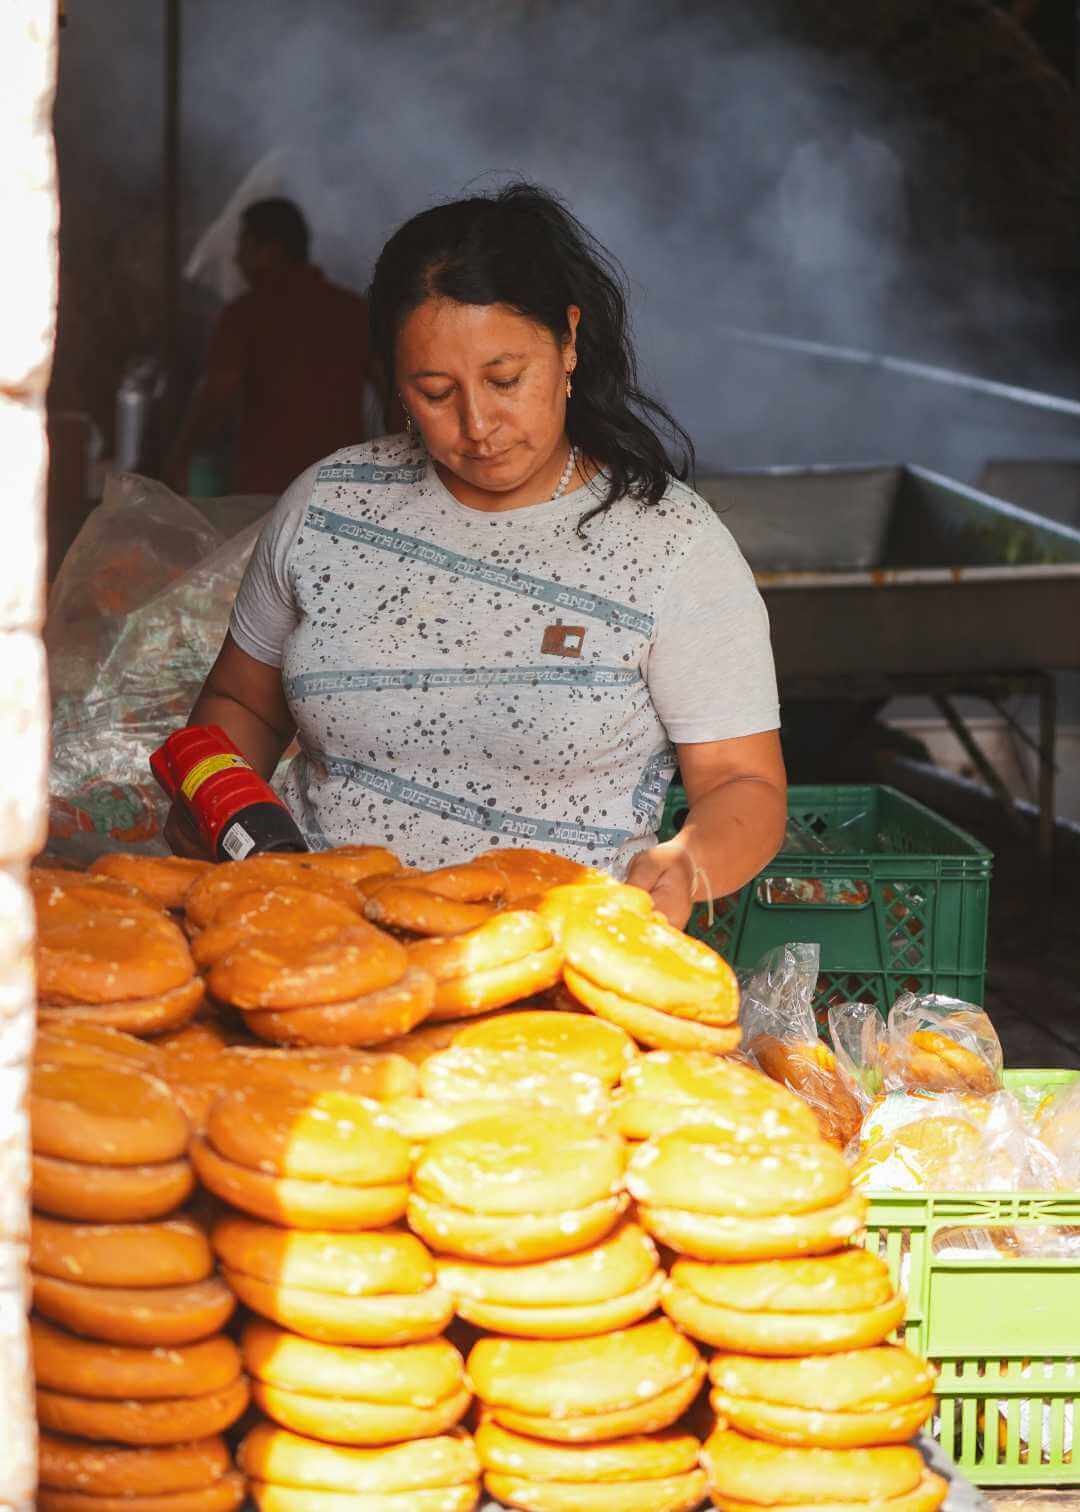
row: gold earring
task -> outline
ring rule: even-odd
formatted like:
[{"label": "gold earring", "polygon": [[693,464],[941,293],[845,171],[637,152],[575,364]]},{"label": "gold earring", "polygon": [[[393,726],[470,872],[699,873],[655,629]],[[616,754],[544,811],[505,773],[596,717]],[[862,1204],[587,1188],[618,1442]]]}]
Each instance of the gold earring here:
[{"label": "gold earring", "polygon": [[572,397],[572,382],[570,373],[566,373],[566,396],[568,400]]},{"label": "gold earring", "polygon": [[405,411],[405,429],[407,434],[411,434],[413,427],[411,414],[407,411]]}]

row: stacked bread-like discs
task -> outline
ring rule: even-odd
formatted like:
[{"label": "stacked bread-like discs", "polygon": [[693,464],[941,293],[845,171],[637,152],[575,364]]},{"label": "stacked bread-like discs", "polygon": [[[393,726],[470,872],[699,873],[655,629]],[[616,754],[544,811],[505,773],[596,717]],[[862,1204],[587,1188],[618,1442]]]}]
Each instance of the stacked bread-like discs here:
[{"label": "stacked bread-like discs", "polygon": [[415,1095],[419,1082],[414,1067],[401,1056],[347,1047],[278,1048],[256,1042],[227,1044],[178,1039],[162,1057],[159,1074],[169,1084],[197,1133],[204,1133],[213,1103],[225,1093],[263,1088],[339,1091],[378,1101]]},{"label": "stacked bread-like discs", "polygon": [[837,1512],[934,1512],[945,1500],[948,1482],[927,1468],[917,1447],[896,1445],[846,1449],[785,1446],[719,1427],[704,1444],[703,1459],[716,1512],[751,1512],[764,1506],[798,1508],[827,1506]]},{"label": "stacked bread-like discs", "polygon": [[89,1065],[37,1061],[30,1086],[34,1208],[58,1218],[117,1223],[161,1218],[175,1210],[193,1191],[194,1179],[187,1153],[190,1128],[164,1083],[151,1074],[95,1059],[91,1050]]},{"label": "stacked bread-like discs", "polygon": [[651,911],[651,899],[643,893],[640,901],[634,898],[635,889],[610,889],[610,899],[593,885],[572,885],[553,889],[539,905],[539,912],[558,934],[565,956],[563,974],[568,989],[592,1012],[620,1026],[643,1044],[660,1049],[704,1049],[720,1055],[738,1046],[738,988],[732,969],[711,949],[681,933]]},{"label": "stacked bread-like discs", "polygon": [[441,1285],[454,1297],[457,1314],[468,1322],[496,1333],[527,1338],[575,1338],[617,1330],[645,1318],[657,1308],[664,1282],[655,1245],[637,1224],[625,1221],[609,1234],[577,1253],[530,1263],[502,1264],[440,1257],[436,1267]]},{"label": "stacked bread-like discs", "polygon": [[37,869],[29,874],[37,918],[37,960],[39,1020],[44,1023],[89,1022],[138,1033],[155,1034],[190,1020],[202,1001],[204,989],[181,930],[158,906],[134,888],[109,877]]},{"label": "stacked bread-like discs", "polygon": [[554,887],[591,881],[610,882],[607,874],[559,855],[530,848],[491,848],[482,858],[484,865],[497,871],[503,879],[502,895],[505,905],[513,909],[535,907]]},{"label": "stacked bread-like discs", "polygon": [[531,850],[492,851],[464,865],[371,880],[365,888],[365,917],[406,939],[412,965],[434,978],[435,994],[430,1016],[433,1021],[452,1021],[496,1010],[556,986],[561,977],[564,956],[554,928],[535,911],[549,890],[586,877],[600,883],[602,875],[571,861]]},{"label": "stacked bread-like discs", "polygon": [[603,875],[568,859],[529,849],[492,850],[464,864],[442,867],[428,872],[404,871],[382,878],[372,878],[364,888],[367,918],[407,935],[445,939],[471,932],[501,909],[531,910],[551,888],[587,879],[606,880]]},{"label": "stacked bread-like discs", "polygon": [[249,1031],[261,1038],[288,1045],[330,1046],[375,1044],[406,1032],[430,1012],[435,986],[423,971],[411,966],[403,945],[365,920],[358,883],[396,867],[396,858],[381,847],[353,847],[303,856],[261,856],[217,868],[196,880],[185,896],[186,927],[214,998],[242,1013]]},{"label": "stacked bread-like discs", "polygon": [[[718,1508],[817,1505],[933,1512],[943,1491],[907,1443],[930,1412],[932,1379],[922,1361],[886,1341],[904,1314],[884,1260],[854,1247],[865,1206],[806,1103],[752,1067],[717,1054],[737,1045],[735,980],[719,958],[657,917],[648,894],[532,852],[505,852],[429,874],[407,872],[387,850],[356,846],[317,856],[263,857],[180,876],[141,874],[163,906],[183,901],[191,954],[213,992],[201,1019],[149,1044],[92,1024],[43,1027],[35,1092],[34,1340],[44,1432],[43,1507],[201,1512],[234,1506],[241,1486],[216,1437],[250,1392],[261,1416],[239,1455],[260,1511],[472,1512],[482,1474],[492,1495],[526,1512],[693,1512],[711,1487]],[[101,911],[167,920],[125,885],[140,872],[114,862],[86,885]],[[175,1209],[192,1185],[192,1166],[214,1200],[210,1235]],[[236,1346],[220,1332],[236,1297],[249,1309]],[[61,892],[56,917],[78,914],[77,882]],[[191,1141],[162,1078],[197,1129]],[[475,1393],[474,1441],[461,1427]],[[92,1466],[84,1445],[106,1446]]]},{"label": "stacked bread-like discs", "polygon": [[412,1235],[395,1229],[350,1233],[308,1230],[285,1230],[238,1216],[223,1217],[215,1226],[212,1240],[231,1288],[250,1309],[303,1336],[332,1344],[387,1345],[408,1343],[436,1336],[451,1319],[451,1299],[436,1285],[434,1266],[424,1246]]},{"label": "stacked bread-like discs", "polygon": [[504,884],[501,874],[477,861],[421,872],[412,872],[389,877],[366,888],[365,916],[380,925],[408,935],[445,938],[474,929],[492,916],[500,903]]},{"label": "stacked bread-like discs", "polygon": [[638,1055],[630,1036],[613,1025],[592,1016],[534,1010],[513,1012],[464,1025],[449,1048],[426,1059],[418,1072],[421,1094],[442,1106],[464,1104],[483,1112],[484,1102],[503,1103],[512,1111],[531,1105],[582,1114],[601,1122],[609,1115],[611,1090]]},{"label": "stacked bread-like discs", "polygon": [[[884,1341],[903,1318],[904,1306],[880,1257],[848,1247],[862,1224],[861,1199],[852,1194],[849,1170],[841,1155],[805,1123],[779,1088],[760,1089],[753,1070],[661,1063],[648,1072],[641,1066],[620,1115],[636,1133],[658,1128],[632,1155],[627,1176],[643,1227],[678,1253],[662,1298],[664,1310],[686,1333],[721,1350],[709,1364],[717,1426],[704,1447],[703,1458],[716,1508],[736,1510],[778,1505],[890,1506],[901,1512],[935,1508],[945,1498],[946,1482],[924,1470],[918,1450],[904,1446],[932,1413],[932,1374],[920,1359]],[[698,1118],[712,1108],[713,1122],[694,1122],[678,1099],[699,1092]]]},{"label": "stacked bread-like discs", "polygon": [[848,1448],[908,1442],[932,1413],[934,1375],[925,1362],[899,1346],[880,1345],[808,1358],[762,1358],[719,1354],[711,1361],[712,1403],[718,1415],[734,1428],[774,1442],[825,1448]]},{"label": "stacked bread-like discs", "polygon": [[702,1260],[749,1260],[831,1252],[851,1240],[863,1225],[866,1201],[852,1190],[849,1169],[841,1154],[822,1140],[765,1144],[733,1139],[729,1131],[705,1125],[689,1125],[660,1134],[639,1147],[631,1160],[628,1180],[646,1230],[678,1252]]},{"label": "stacked bread-like discs", "polygon": [[[697,1444],[650,1458],[640,1435],[666,1429],[689,1407],[704,1379],[705,1365],[695,1346],[662,1317],[645,1321],[657,1308],[664,1281],[655,1246],[637,1225],[621,1221],[626,1208],[623,1141],[585,1118],[534,1109],[477,1119],[429,1142],[416,1162],[408,1220],[440,1253],[437,1272],[462,1318],[492,1332],[473,1346],[467,1369],[489,1426],[477,1443],[491,1492],[518,1507],[601,1506],[588,1490],[596,1463],[613,1479],[638,1479],[635,1502],[623,1491],[625,1507],[692,1507],[703,1495],[704,1478],[696,1468]],[[601,1036],[597,1046],[577,1045],[589,1063],[612,1078],[629,1057],[628,1047]],[[511,1050],[519,1032],[537,1038],[550,1030],[538,1014],[540,1025],[491,1025],[488,1033]],[[518,1435],[527,1449],[516,1473],[507,1474]]]},{"label": "stacked bread-like discs", "polygon": [[593,1078],[608,1089],[614,1088],[638,1058],[637,1048],[629,1035],[618,1027],[586,1014],[555,1011],[549,1007],[517,1010],[475,1019],[457,1029],[453,1041],[455,1047],[526,1054],[566,1074],[582,1074]]},{"label": "stacked bread-like discs", "polygon": [[692,1434],[669,1430],[647,1435],[635,1435],[608,1443],[552,1444],[509,1430],[490,1417],[484,1417],[476,1433],[476,1445],[489,1491],[506,1504],[530,1512],[695,1512],[706,1496],[706,1474],[699,1468],[700,1442]]},{"label": "stacked bread-like discs", "polygon": [[232,1206],[259,1219],[297,1229],[355,1230],[384,1227],[405,1214],[411,1154],[406,1143],[378,1117],[378,1105],[348,1093],[269,1085],[223,1094],[210,1109],[204,1134],[192,1140],[192,1157],[203,1185]]},{"label": "stacked bread-like discs", "polygon": [[363,878],[392,870],[398,864],[391,854],[380,847],[349,847],[321,853],[287,854],[269,854],[213,867],[190,886],[184,897],[185,927],[193,938],[214,922],[223,904],[234,898],[284,887],[298,887],[344,902],[356,911],[362,911],[362,899],[358,889]]},{"label": "stacked bread-like discs", "polygon": [[475,1120],[428,1143],[414,1168],[407,1212],[410,1226],[436,1250],[466,1259],[508,1264],[547,1259],[581,1250],[608,1234],[628,1205],[623,1179],[625,1151],[621,1140],[579,1117],[526,1111],[515,1117],[497,1115]]},{"label": "stacked bread-like discs", "polygon": [[[461,1030],[452,1049],[431,1055],[420,1067],[421,1088],[441,1107],[452,1106],[464,1086],[472,1110],[488,1103],[499,1109],[435,1139],[424,1148],[415,1166],[409,1208],[409,1223],[439,1252],[438,1273],[463,1320],[499,1333],[527,1338],[572,1338],[611,1332],[636,1322],[655,1310],[663,1280],[655,1247],[637,1225],[621,1221],[628,1201],[623,1190],[624,1146],[595,1120],[605,1112],[608,1089],[637,1057],[632,1041],[618,1027],[584,1016],[529,1009],[474,1023]],[[592,1118],[566,1114],[566,1104],[592,1107]]]},{"label": "stacked bread-like discs", "polygon": [[544,1008],[490,1013],[461,1024],[453,1022],[416,1031],[397,1045],[418,1062],[417,1096],[387,1098],[385,1114],[408,1139],[422,1143],[466,1122],[494,1114],[512,1115],[528,1107],[547,1108],[604,1121],[610,1110],[610,1092],[624,1069],[637,1058],[636,1046],[623,1030],[585,1013],[563,1013]]},{"label": "stacked bread-like discs", "polygon": [[696,1398],[706,1368],[694,1345],[662,1317],[604,1335],[552,1341],[499,1338],[481,1339],[470,1353],[467,1370],[485,1410],[476,1442],[489,1491],[510,1505],[531,1512],[617,1507],[626,1512],[689,1512],[701,1503],[707,1484],[697,1465],[700,1442],[691,1434],[667,1432]]},{"label": "stacked bread-like discs", "polygon": [[[37,1408],[40,1425],[53,1432],[83,1439],[138,1446],[182,1443],[221,1432],[238,1419],[249,1401],[236,1344],[219,1333],[191,1344],[115,1345],[75,1336],[54,1327],[39,1316],[32,1320],[31,1334],[37,1387]],[[221,1318],[207,1309],[189,1314],[190,1322],[181,1330],[178,1325],[180,1299],[176,1297],[177,1310],[167,1317],[163,1334],[190,1334],[197,1327],[220,1327]],[[84,1327],[94,1327],[94,1320],[81,1313],[76,1321]],[[115,1313],[101,1330],[116,1335]],[[153,1333],[151,1320],[146,1319],[147,1332]]]},{"label": "stacked bread-like discs", "polygon": [[[410,965],[404,946],[356,915],[339,921],[333,933],[311,932],[303,921],[309,910],[302,902],[296,906],[297,930],[290,934],[277,923],[263,932],[249,932],[211,966],[208,981],[215,998],[242,1010],[248,1027],[259,1037],[281,1043],[306,1045],[373,1044],[403,1033],[429,1014],[435,989],[427,974]],[[277,902],[286,891],[282,888],[268,898]],[[330,912],[328,899],[315,912]]]},{"label": "stacked bread-like discs", "polygon": [[424,938],[409,945],[409,960],[432,977],[436,984],[431,1016],[435,1021],[466,1018],[516,1002],[553,986],[560,978],[563,962],[562,953],[546,923],[537,913],[525,910],[499,912],[473,928],[449,938]]},{"label": "stacked bread-like discs", "polygon": [[[58,1511],[75,1504],[106,1512],[121,1499],[165,1492],[188,1495],[193,1507],[232,1509],[243,1501],[243,1480],[232,1472],[218,1436],[244,1412],[249,1396],[238,1349],[222,1332],[236,1304],[232,1292],[215,1273],[211,1248],[202,1227],[175,1210],[194,1184],[187,1156],[188,1125],[164,1083],[141,1070],[129,1070],[99,1029],[97,1044],[84,1034],[71,1039],[72,1061],[36,1064],[31,1091],[35,1213],[31,1225],[30,1259],[34,1309],[31,1326],[39,1424],[43,1431],[41,1506]],[[64,1035],[55,1034],[52,1048],[62,1056]]]},{"label": "stacked bread-like discs", "polygon": [[242,1343],[244,1361],[252,1378],[254,1402],[275,1422],[302,1435],[340,1444],[366,1446],[383,1445],[436,1435],[457,1425],[472,1402],[460,1353],[445,1338],[437,1336],[418,1342],[374,1348],[325,1343],[294,1333],[255,1318],[246,1327]]},{"label": "stacked bread-like discs", "polygon": [[688,1125],[705,1125],[729,1133],[734,1140],[765,1143],[815,1140],[818,1126],[810,1109],[799,1098],[741,1062],[702,1051],[657,1051],[647,1053],[625,1067],[615,1099],[612,1126],[630,1140],[639,1141]]},{"label": "stacked bread-like discs", "polygon": [[373,1509],[377,1512],[472,1512],[479,1497],[479,1467],[472,1439],[465,1434],[448,1434],[372,1448],[345,1446],[302,1437],[266,1422],[253,1429],[241,1446],[238,1460],[250,1479],[253,1497],[261,1512],[326,1512]]},{"label": "stacked bread-like discs", "polygon": [[474,1346],[468,1361],[469,1376],[489,1415],[504,1427],[550,1443],[600,1443],[667,1428],[691,1405],[705,1376],[705,1363],[693,1344],[665,1318],[655,1318],[626,1329],[589,1337],[547,1341],[495,1337],[483,1339]]},{"label": "stacked bread-like discs", "polygon": [[89,875],[108,877],[134,887],[160,907],[172,913],[182,913],[187,892],[196,880],[212,871],[213,862],[173,856],[138,855],[130,853],[112,852],[99,857],[90,866]]},{"label": "stacked bread-like discs", "polygon": [[895,1290],[884,1260],[859,1248],[846,1247],[826,1256],[731,1263],[702,1262],[683,1257],[674,1261],[664,1299],[665,1310],[687,1333],[719,1348],[764,1356],[800,1357],[874,1346],[888,1337],[904,1318],[904,1298]]},{"label": "stacked bread-like discs", "polygon": [[44,1431],[39,1434],[38,1457],[39,1484],[36,1502],[39,1512],[171,1512],[232,1512],[245,1500],[244,1476],[235,1469],[223,1437],[216,1435],[177,1445],[132,1447],[94,1443]]},{"label": "stacked bread-like discs", "polygon": [[472,1401],[460,1353],[441,1335],[453,1316],[453,1300],[437,1283],[433,1260],[422,1241],[396,1224],[405,1212],[410,1164],[409,1146],[380,1116],[377,1104],[349,1093],[271,1083],[219,1097],[193,1150],[204,1184],[239,1211],[227,1212],[213,1225],[212,1242],[229,1286],[254,1315],[240,1341],[256,1404],[274,1425],[256,1429],[242,1451],[260,1507],[304,1506],[346,1490],[407,1497],[426,1493],[415,1505],[438,1505],[433,1492],[445,1484],[449,1505],[472,1506],[476,1492],[476,1472],[442,1481],[434,1467],[429,1482],[409,1480],[405,1457],[390,1450],[414,1440],[437,1468],[442,1437],[461,1420]]}]

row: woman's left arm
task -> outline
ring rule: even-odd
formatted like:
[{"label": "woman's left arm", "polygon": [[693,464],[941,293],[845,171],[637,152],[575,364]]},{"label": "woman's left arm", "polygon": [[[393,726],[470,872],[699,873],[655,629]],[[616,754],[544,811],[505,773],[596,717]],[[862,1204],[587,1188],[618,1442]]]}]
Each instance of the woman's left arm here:
[{"label": "woman's left arm", "polygon": [[680,929],[688,920],[692,905],[711,897],[724,897],[738,890],[772,859],[782,842],[786,821],[786,778],[778,730],[724,740],[676,745],[681,775],[690,805],[687,820],[677,836],[635,856],[626,880],[651,892],[658,910]]}]

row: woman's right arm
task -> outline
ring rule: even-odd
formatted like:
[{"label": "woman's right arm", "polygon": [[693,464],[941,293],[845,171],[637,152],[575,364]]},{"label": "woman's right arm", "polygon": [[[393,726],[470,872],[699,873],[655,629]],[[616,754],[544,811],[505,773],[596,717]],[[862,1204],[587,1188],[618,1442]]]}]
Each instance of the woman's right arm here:
[{"label": "woman's right arm", "polygon": [[283,752],[295,733],[295,724],[285,699],[280,666],[270,666],[255,659],[238,646],[231,634],[227,633],[221,650],[189,715],[189,724],[216,724],[222,727],[264,779],[270,780]]},{"label": "woman's right arm", "polygon": [[[289,557],[309,500],[319,464],[302,473],[281,497],[259,536],[239,587],[222,648],[190,713],[188,724],[219,724],[262,777],[268,781],[296,730],[285,699],[280,663],[289,638],[298,623],[298,612],[288,571]],[[163,835],[176,854],[203,858],[208,854],[182,806],[173,804]],[[246,643],[258,656],[242,649]]]},{"label": "woman's right arm", "polygon": [[[192,709],[188,723],[195,725],[215,724],[221,727],[264,779],[269,780],[295,732],[295,723],[286,704],[280,667],[264,664],[242,650],[229,633]],[[163,834],[175,854],[205,859],[208,853],[181,805],[173,803]]]}]

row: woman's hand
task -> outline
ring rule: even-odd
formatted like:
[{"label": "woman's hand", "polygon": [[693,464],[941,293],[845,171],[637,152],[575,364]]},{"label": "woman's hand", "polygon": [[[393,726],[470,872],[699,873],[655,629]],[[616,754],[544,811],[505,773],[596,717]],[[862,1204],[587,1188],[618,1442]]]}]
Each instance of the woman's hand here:
[{"label": "woman's hand", "polygon": [[778,731],[717,742],[675,745],[690,809],[679,835],[635,856],[626,880],[649,891],[658,910],[677,928],[684,928],[694,903],[731,895],[743,886],[774,856],[782,841],[786,819],[786,782]]},{"label": "woman's hand", "polygon": [[[296,729],[284,695],[280,668],[267,666],[244,653],[227,632],[222,648],[189,716],[189,725],[214,724],[220,725],[261,776],[269,780]],[[191,818],[181,803],[173,803],[162,832],[173,854],[190,859],[215,860]]]},{"label": "woman's hand", "polygon": [[627,882],[650,892],[657,910],[676,928],[682,929],[689,919],[693,903],[705,899],[708,882],[694,862],[685,844],[677,837],[639,853],[633,858],[627,874]]},{"label": "woman's hand", "polygon": [[201,835],[184,807],[179,802],[174,802],[171,807],[163,829],[163,837],[174,855],[189,859],[204,860],[214,860]]}]

